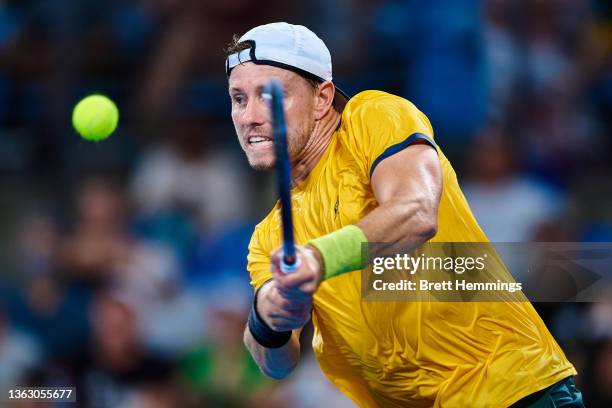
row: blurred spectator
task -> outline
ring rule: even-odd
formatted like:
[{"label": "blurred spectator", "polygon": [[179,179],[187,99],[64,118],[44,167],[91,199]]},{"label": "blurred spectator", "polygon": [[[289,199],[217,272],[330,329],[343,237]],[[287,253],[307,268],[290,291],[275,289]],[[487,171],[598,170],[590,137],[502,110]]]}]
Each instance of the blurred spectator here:
[{"label": "blurred spectator", "polygon": [[559,185],[567,182],[570,175],[575,174],[578,163],[588,163],[596,159],[596,153],[602,146],[602,140],[598,136],[597,125],[587,111],[581,109],[572,96],[568,94],[566,90],[551,90],[544,96],[535,98],[526,106],[523,134],[526,144],[523,148],[526,152],[532,172],[546,178]]},{"label": "blurred spectator", "polygon": [[86,310],[89,297],[76,288],[59,280],[57,273],[56,255],[59,239],[55,225],[47,215],[28,215],[20,225],[17,249],[17,270],[19,274],[15,283],[19,285],[17,289],[9,292],[6,298],[11,325],[32,334],[40,345],[40,359],[60,358],[83,349],[88,334]]},{"label": "blurred spectator", "polygon": [[582,385],[584,389],[585,397],[585,403],[594,407],[609,407],[612,403],[612,340],[610,338],[588,345],[585,351],[588,356],[588,363],[583,372],[586,378],[593,379],[590,381],[585,381]]},{"label": "blurred spectator", "polygon": [[563,47],[563,39],[558,17],[560,13],[553,0],[539,0],[532,3],[532,7],[529,13],[526,13],[525,18],[520,26],[522,39],[525,46],[525,65],[524,74],[529,88],[537,95],[545,94],[560,86],[564,80],[568,79],[571,67],[568,55],[568,50]]},{"label": "blurred spectator", "polygon": [[202,342],[211,329],[210,316],[207,310],[209,302],[204,292],[196,288],[179,286],[169,282],[162,287],[155,296],[140,302],[129,301],[139,318],[143,335],[143,343],[150,349],[160,355],[170,358],[177,358],[186,350],[193,348]]},{"label": "blurred spectator", "polygon": [[67,277],[95,286],[112,283],[130,292],[132,296],[141,297],[156,296],[158,287],[166,281],[178,278],[177,264],[171,251],[160,244],[142,241],[130,234],[126,219],[126,204],[120,191],[110,182],[99,179],[92,179],[85,182],[76,195],[76,220],[73,228],[61,245],[59,256],[60,264]]},{"label": "blurred spectator", "polygon": [[72,362],[69,366],[75,378],[77,389],[80,394],[78,399],[85,407],[120,407],[137,406],[150,398],[158,401],[162,407],[180,406],[180,397],[169,391],[173,386],[172,378],[174,370],[173,364],[148,352],[143,348],[140,327],[135,315],[126,302],[119,299],[108,292],[101,292],[96,298],[91,310],[92,333],[92,342],[88,353],[81,358]]},{"label": "blurred spectator", "polygon": [[610,302],[593,304],[589,309],[586,321],[588,330],[587,331],[589,337],[594,340],[605,339],[612,339],[612,293],[609,293],[608,299],[610,299]]},{"label": "blurred spectator", "polygon": [[20,223],[17,250],[17,267],[18,271],[22,277],[27,278],[39,275],[44,275],[56,272],[55,259],[59,238],[57,228],[53,220],[50,216],[45,214],[33,213],[26,216],[24,220]]},{"label": "blurred spectator", "polygon": [[169,142],[156,145],[145,152],[132,180],[131,191],[134,200],[142,214],[153,218],[174,211],[182,211],[192,216],[200,231],[218,230],[220,227],[239,222],[247,215],[249,191],[247,179],[243,173],[243,165],[231,155],[213,146],[214,140],[219,140],[216,135],[207,134],[207,128],[198,127],[202,123],[192,120],[184,120],[171,130],[172,138]]},{"label": "blurred spectator", "polygon": [[513,34],[511,25],[512,11],[511,2],[503,0],[490,0],[485,2],[484,25],[484,40],[489,93],[488,112],[490,117],[501,117],[507,108],[511,98],[516,90],[521,72],[521,50]]},{"label": "blurred spectator", "polygon": [[563,209],[564,204],[563,197],[550,188],[525,175],[519,173],[512,143],[508,142],[509,137],[500,126],[488,126],[473,143],[469,151],[469,177],[463,185],[463,189],[474,215],[490,240],[494,242],[518,242],[529,241],[533,239],[538,227],[547,221],[556,219]]},{"label": "blurred spectator", "polygon": [[24,282],[22,288],[12,295],[8,305],[11,315],[11,321],[15,326],[33,334],[40,341],[42,348],[41,353],[44,358],[62,358],[81,351],[85,346],[88,336],[87,318],[86,313],[89,297],[84,293],[76,288],[62,285],[48,275],[41,275]]}]

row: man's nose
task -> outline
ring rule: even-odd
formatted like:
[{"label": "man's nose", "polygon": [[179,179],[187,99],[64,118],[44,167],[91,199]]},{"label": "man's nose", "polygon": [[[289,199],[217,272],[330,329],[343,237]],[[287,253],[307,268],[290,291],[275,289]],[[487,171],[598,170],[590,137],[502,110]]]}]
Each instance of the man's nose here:
[{"label": "man's nose", "polygon": [[244,116],[244,120],[250,125],[262,125],[265,123],[268,113],[267,103],[260,99],[251,99],[248,103],[245,109]]}]

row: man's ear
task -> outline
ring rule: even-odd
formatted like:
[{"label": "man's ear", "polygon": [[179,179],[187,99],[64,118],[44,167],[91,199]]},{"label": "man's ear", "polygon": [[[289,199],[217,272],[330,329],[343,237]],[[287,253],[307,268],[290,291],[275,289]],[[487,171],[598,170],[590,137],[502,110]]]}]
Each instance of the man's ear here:
[{"label": "man's ear", "polygon": [[335,91],[335,87],[331,81],[326,81],[318,85],[316,90],[315,99],[315,119],[318,120],[322,119],[328,112],[332,108],[334,99]]}]

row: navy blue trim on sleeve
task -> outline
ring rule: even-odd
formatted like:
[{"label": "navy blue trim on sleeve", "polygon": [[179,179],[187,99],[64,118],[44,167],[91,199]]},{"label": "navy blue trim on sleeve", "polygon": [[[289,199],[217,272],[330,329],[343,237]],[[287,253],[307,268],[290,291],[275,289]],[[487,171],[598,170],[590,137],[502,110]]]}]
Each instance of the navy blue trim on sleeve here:
[{"label": "navy blue trim on sleeve", "polygon": [[417,141],[421,140],[425,142],[435,149],[437,149],[435,142],[427,136],[421,133],[414,133],[407,138],[403,141],[397,144],[393,145],[389,147],[380,155],[376,158],[371,167],[370,172],[370,177],[372,176],[373,172],[378,164],[383,160],[388,157],[401,151],[413,144]]}]

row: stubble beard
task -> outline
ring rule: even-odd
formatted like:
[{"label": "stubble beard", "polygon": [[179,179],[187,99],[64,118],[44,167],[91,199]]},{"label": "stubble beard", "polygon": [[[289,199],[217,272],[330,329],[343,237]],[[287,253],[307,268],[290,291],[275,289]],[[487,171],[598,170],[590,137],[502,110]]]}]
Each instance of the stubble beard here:
[{"label": "stubble beard", "polygon": [[[314,129],[314,122],[311,126],[304,124],[296,134],[292,136],[288,135],[287,141],[288,145],[288,155],[292,161],[297,158],[307,145]],[[256,171],[268,171],[273,169],[276,163],[275,152],[270,159],[265,161],[253,162],[249,159],[249,166]]]}]

